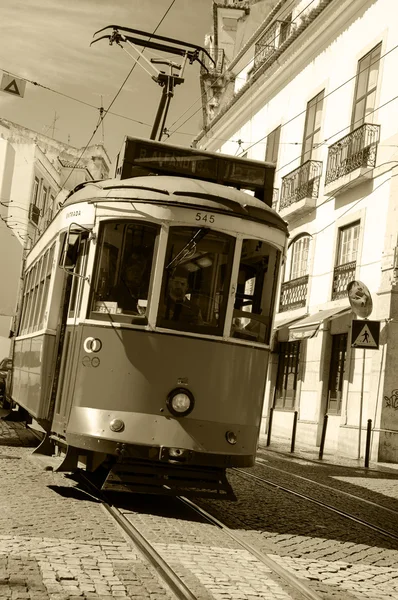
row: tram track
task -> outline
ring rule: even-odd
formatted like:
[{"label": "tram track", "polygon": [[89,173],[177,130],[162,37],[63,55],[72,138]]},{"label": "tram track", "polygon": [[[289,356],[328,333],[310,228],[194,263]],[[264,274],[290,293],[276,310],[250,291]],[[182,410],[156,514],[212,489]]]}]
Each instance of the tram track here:
[{"label": "tram track", "polygon": [[264,465],[268,469],[282,473],[289,476],[309,483],[327,490],[333,492],[375,508],[385,511],[398,519],[398,511],[385,506],[362,497],[345,491],[335,487],[322,483],[310,478],[276,467],[270,465],[266,460],[256,457],[256,464]]},{"label": "tram track", "polygon": [[[176,571],[160,554],[146,536],[142,534],[132,521],[135,513],[125,508],[120,509],[89,480],[83,472],[79,472],[79,479],[83,486],[89,489],[91,495],[101,502],[108,515],[117,523],[162,579],[174,596],[180,600],[201,600],[201,596],[196,595],[188,587]],[[202,521],[216,527],[242,550],[246,551],[251,557],[266,567],[270,574],[276,576],[276,580],[283,581],[285,592],[292,598],[300,597],[304,600],[322,600],[322,596],[308,586],[307,583],[297,577],[269,556],[259,551],[255,547],[243,540],[227,526],[218,519],[188,498],[178,495],[175,500],[180,503],[197,517],[199,515]]]},{"label": "tram track", "polygon": [[[232,470],[242,477],[247,479],[254,480],[266,486],[271,487],[284,492],[293,496],[312,503],[344,518],[352,521],[387,538],[391,539],[398,542],[398,535],[374,524],[355,516],[328,503],[301,492],[289,488],[276,482],[245,471],[234,467]],[[397,517],[398,512],[359,497],[315,481],[274,467],[270,467],[264,460],[264,465],[269,468],[280,471],[291,476],[306,480],[306,481],[351,498],[357,501],[362,501],[371,505],[375,508],[383,509]]]}]

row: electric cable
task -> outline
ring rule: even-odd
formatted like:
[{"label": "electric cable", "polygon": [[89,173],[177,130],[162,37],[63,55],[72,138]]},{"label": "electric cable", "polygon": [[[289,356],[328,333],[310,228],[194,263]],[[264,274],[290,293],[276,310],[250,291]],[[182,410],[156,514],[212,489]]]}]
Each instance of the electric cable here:
[{"label": "electric cable", "polygon": [[[70,172],[68,176],[64,182],[63,187],[65,187],[65,184],[68,180],[77,166],[82,157],[89,146],[99,127],[107,115],[110,109],[120,94],[125,84],[134,70],[138,62],[137,60],[133,65],[118,90],[107,109],[104,110],[99,121],[87,143]],[[168,8],[161,19],[153,32],[154,35],[159,28],[174,4],[176,0],[172,0],[172,1]],[[61,206],[64,204],[65,200],[58,205]],[[144,52],[145,48],[141,51]]]},{"label": "electric cable", "polygon": [[[182,113],[170,127],[174,127],[174,126],[197,102],[201,101],[204,96],[206,96],[206,92],[203,92],[194,102],[191,106]],[[183,126],[186,122],[195,116],[203,107],[199,107],[186,121],[180,125],[177,129],[170,133],[170,136],[178,131],[179,128]],[[293,19],[292,19],[291,23],[294,23],[298,18],[315,0],[311,0],[309,4],[304,7],[302,11]],[[241,70],[241,71],[248,67],[253,60],[253,63],[255,59],[260,53],[261,55],[262,50],[260,50]],[[274,42],[280,37],[280,31],[274,38],[270,40],[270,44]],[[224,76],[221,73],[215,80],[212,84],[211,88],[216,82]],[[294,4],[295,0],[292,0],[287,8]]]}]

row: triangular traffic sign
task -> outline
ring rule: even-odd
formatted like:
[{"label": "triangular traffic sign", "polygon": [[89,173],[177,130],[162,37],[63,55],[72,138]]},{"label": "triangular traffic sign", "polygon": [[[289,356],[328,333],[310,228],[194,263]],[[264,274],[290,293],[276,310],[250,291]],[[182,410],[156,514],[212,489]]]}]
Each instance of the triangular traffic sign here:
[{"label": "triangular traffic sign", "polygon": [[5,73],[3,74],[0,86],[0,90],[15,95],[13,96],[23,97],[24,95],[26,85],[26,81],[12,76]]},{"label": "triangular traffic sign", "polygon": [[6,87],[5,87],[3,91],[15,94],[19,96],[21,95],[16,82],[14,78]]},{"label": "triangular traffic sign", "polygon": [[378,344],[373,337],[368,325],[365,322],[356,338],[352,343],[352,347],[371,348],[378,348]]}]

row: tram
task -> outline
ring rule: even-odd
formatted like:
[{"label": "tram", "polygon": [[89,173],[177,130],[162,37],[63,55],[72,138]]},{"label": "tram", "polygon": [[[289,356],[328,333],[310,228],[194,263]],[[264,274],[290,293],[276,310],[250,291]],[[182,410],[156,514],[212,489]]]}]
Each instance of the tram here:
[{"label": "tram", "polygon": [[280,267],[286,249],[287,225],[271,207],[274,165],[266,163],[205,152],[137,138],[126,138],[115,179],[87,182],[76,187],[64,201],[58,213],[31,250],[25,263],[23,295],[13,352],[13,364],[9,400],[29,413],[47,433],[37,452],[59,459],[58,470],[71,472],[80,467],[101,476],[102,489],[115,491],[191,495],[230,498],[234,495],[226,476],[226,468],[253,466],[257,446]]}]

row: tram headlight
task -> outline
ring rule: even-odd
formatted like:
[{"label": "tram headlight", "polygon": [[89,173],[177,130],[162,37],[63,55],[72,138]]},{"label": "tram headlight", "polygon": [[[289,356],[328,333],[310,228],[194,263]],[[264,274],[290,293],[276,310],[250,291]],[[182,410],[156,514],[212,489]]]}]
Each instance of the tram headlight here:
[{"label": "tram headlight", "polygon": [[229,444],[234,445],[237,443],[237,435],[232,431],[227,431],[225,435],[226,439]]},{"label": "tram headlight", "polygon": [[187,416],[194,408],[194,396],[188,389],[184,388],[176,388],[168,394],[166,402],[167,407],[170,413],[177,417]]}]

